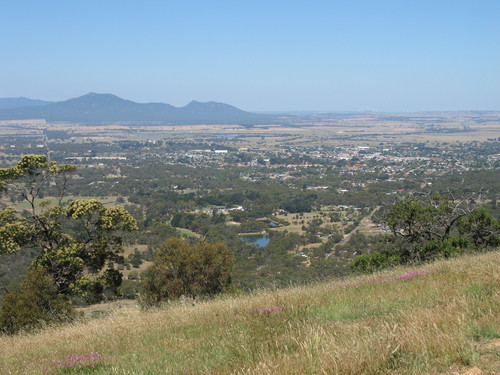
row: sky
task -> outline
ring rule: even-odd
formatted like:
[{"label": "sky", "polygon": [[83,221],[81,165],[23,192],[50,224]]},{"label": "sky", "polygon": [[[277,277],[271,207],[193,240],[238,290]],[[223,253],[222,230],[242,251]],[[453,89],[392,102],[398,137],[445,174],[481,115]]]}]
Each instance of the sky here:
[{"label": "sky", "polygon": [[311,0],[307,1],[255,0],[208,1],[98,0],[73,1],[37,0],[0,0],[0,98],[21,96],[52,101],[64,100],[91,92],[110,93],[138,102],[162,102],[182,107],[192,100],[224,102],[251,111],[302,111],[309,110],[407,112],[429,110],[500,110],[500,0]]}]

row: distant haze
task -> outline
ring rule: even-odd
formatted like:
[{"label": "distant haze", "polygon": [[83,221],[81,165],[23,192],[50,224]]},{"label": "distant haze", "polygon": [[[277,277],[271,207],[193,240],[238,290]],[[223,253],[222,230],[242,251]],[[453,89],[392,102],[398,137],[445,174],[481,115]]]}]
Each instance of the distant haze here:
[{"label": "distant haze", "polygon": [[200,1],[177,2],[163,1],[125,2],[116,0],[98,1],[27,1],[4,1],[0,15],[0,30],[2,34],[0,69],[0,97],[27,97],[51,101],[60,101],[92,91],[112,93],[139,103],[162,102],[181,108],[191,101],[229,103],[246,111],[306,111],[310,110],[351,111],[500,110],[500,1],[423,0],[417,1],[369,0],[341,1]]}]

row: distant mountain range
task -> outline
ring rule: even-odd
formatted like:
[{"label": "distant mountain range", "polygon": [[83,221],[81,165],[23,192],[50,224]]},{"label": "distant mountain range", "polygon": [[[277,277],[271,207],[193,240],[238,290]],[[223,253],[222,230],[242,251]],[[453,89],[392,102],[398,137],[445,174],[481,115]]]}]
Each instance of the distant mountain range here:
[{"label": "distant mountain range", "polygon": [[26,107],[32,107],[50,104],[50,101],[36,100],[23,97],[17,98],[0,98],[0,110],[6,109],[10,109]]},{"label": "distant mountain range", "polygon": [[24,98],[10,98],[0,99],[0,120],[44,119],[50,122],[72,122],[85,124],[108,123],[128,123],[132,122],[147,124],[181,125],[212,124],[238,124],[248,126],[262,124],[272,124],[278,122],[278,117],[274,115],[259,114],[243,111],[231,105],[214,102],[198,102],[194,101],[183,107],[176,107],[162,103],[138,103],[120,98],[112,94],[104,94],[90,93],[80,97],[58,102],[48,102]]}]

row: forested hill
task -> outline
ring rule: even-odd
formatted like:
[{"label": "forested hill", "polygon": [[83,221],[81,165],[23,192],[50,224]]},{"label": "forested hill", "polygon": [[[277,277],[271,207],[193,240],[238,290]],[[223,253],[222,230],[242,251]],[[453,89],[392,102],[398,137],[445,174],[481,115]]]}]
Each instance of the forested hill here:
[{"label": "forested hill", "polygon": [[28,102],[26,106],[19,108],[10,108],[0,107],[0,120],[35,119],[43,119],[52,122],[100,123],[121,122],[134,122],[173,125],[220,124],[237,124],[245,126],[263,124],[270,124],[278,122],[278,117],[270,115],[259,114],[243,111],[231,105],[214,102],[198,102],[194,101],[183,107],[176,107],[162,103],[138,103],[110,94],[90,93],[73,99],[41,105],[33,105]]}]

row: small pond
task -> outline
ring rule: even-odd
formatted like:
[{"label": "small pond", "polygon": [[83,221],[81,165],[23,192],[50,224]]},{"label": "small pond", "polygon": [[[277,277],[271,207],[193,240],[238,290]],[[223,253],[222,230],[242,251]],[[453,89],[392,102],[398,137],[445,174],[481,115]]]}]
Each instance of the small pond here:
[{"label": "small pond", "polygon": [[241,235],[240,238],[243,241],[247,243],[255,245],[258,247],[263,247],[269,244],[270,240],[270,239],[267,235],[257,234],[253,234],[251,235]]}]

